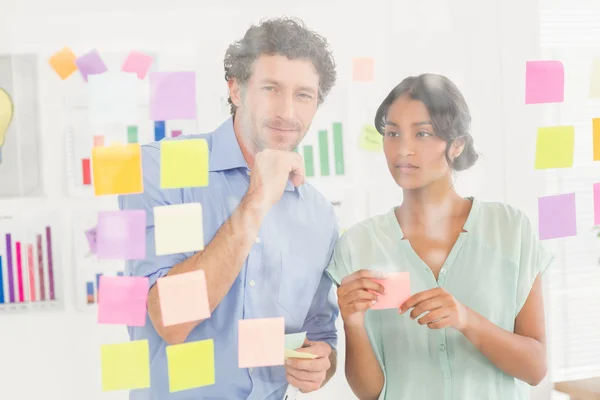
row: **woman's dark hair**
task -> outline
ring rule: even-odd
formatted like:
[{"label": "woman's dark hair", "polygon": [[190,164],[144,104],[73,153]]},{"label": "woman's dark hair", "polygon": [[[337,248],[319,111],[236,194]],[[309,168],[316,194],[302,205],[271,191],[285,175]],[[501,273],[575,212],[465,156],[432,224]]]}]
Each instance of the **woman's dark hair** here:
[{"label": "woman's dark hair", "polygon": [[[410,99],[422,102],[429,112],[435,135],[446,141],[446,158],[451,168],[456,171],[466,170],[475,164],[479,156],[475,150],[470,130],[471,116],[464,97],[454,83],[444,76],[433,74],[424,74],[417,76],[409,77],[405,79],[392,90],[384,100],[377,110],[374,122],[377,130],[380,134],[384,135],[385,122],[389,108],[396,99],[406,96]],[[448,153],[454,141],[460,138],[464,141],[465,145],[461,154],[452,161]]]}]

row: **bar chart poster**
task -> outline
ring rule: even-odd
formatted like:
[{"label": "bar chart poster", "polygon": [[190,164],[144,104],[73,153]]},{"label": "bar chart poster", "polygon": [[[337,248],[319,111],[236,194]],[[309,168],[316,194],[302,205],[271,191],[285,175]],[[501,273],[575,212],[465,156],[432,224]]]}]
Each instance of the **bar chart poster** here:
[{"label": "bar chart poster", "polygon": [[125,261],[115,260],[98,259],[95,253],[95,230],[97,223],[97,216],[99,211],[108,211],[99,209],[97,210],[80,210],[74,211],[73,226],[73,264],[75,268],[75,282],[76,286],[75,295],[76,308],[80,311],[95,311],[98,301],[98,291],[100,276],[104,275],[111,276],[118,276],[124,274]]},{"label": "bar chart poster", "polygon": [[61,260],[58,249],[60,234],[57,230],[57,225],[52,217],[46,217],[34,216],[30,214],[26,217],[18,215],[0,215],[0,313],[19,312],[26,312],[34,310],[41,310],[62,309],[64,303],[62,295],[62,277]]}]

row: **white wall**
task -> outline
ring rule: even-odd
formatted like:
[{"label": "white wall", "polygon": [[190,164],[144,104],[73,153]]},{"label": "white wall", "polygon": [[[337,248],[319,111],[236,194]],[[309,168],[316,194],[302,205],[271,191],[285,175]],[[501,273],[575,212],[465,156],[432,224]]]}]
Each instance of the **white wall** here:
[{"label": "white wall", "polygon": [[[454,79],[465,94],[472,110],[475,145],[483,155],[476,168],[458,177],[457,185],[465,195],[475,195],[487,200],[509,201],[535,216],[535,198],[539,193],[525,179],[532,176],[522,172],[532,170],[532,139],[538,116],[523,108],[524,62],[538,55],[538,18],[536,1],[508,0],[452,2],[448,0],[409,1],[379,0],[358,3],[353,10],[342,0],[312,0],[286,3],[280,0],[230,1],[227,7],[239,11],[240,18],[216,6],[206,6],[197,1],[150,2],[139,0],[107,0],[89,3],[75,0],[0,0],[0,53],[35,53],[40,55],[40,91],[45,198],[2,200],[0,210],[24,209],[41,205],[61,208],[67,222],[72,210],[89,206],[90,199],[68,197],[65,193],[63,126],[67,116],[62,103],[71,86],[56,78],[47,66],[46,58],[67,44],[78,54],[93,48],[106,52],[126,52],[133,48],[157,51],[161,54],[161,70],[172,68],[192,68],[198,71],[198,86],[210,94],[223,85],[222,59],[226,46],[244,33],[248,24],[266,16],[297,15],[330,39],[340,70],[340,86],[348,91],[347,102],[350,131],[372,120],[374,111],[385,94],[406,75],[427,72],[443,73]],[[32,313],[16,316],[0,316],[0,382],[0,397],[10,399],[126,399],[124,393],[100,393],[99,345],[127,340],[124,328],[95,324],[95,314],[76,311],[74,305],[74,270],[71,239],[68,229],[61,243],[66,310],[58,313]],[[317,181],[317,185],[332,191],[352,188],[356,209],[351,219],[361,219],[376,211],[382,211],[397,202],[398,192],[388,177],[381,155],[361,154],[354,148],[346,162],[353,175],[343,184],[330,186]],[[351,57],[371,56],[377,59],[377,83],[370,85],[349,85]],[[353,398],[343,375],[344,354],[341,350],[338,374],[324,390],[305,398],[319,399]],[[200,114],[214,108],[214,98],[201,93],[198,98]],[[208,111],[199,120],[199,130],[212,129],[217,123]],[[536,389],[533,398],[540,400],[549,398],[548,385]],[[96,199],[97,207],[113,207],[110,199]],[[340,350],[344,348],[343,336],[340,341]]]}]

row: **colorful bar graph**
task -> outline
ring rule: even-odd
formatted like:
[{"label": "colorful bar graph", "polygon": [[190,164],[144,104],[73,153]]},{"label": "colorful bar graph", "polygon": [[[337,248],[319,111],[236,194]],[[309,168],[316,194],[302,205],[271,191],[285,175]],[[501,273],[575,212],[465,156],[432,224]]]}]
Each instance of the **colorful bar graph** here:
[{"label": "colorful bar graph", "polygon": [[23,270],[22,266],[21,247],[21,243],[18,241],[15,242],[16,252],[17,275],[18,291],[19,296],[18,301],[23,302],[25,301],[24,294]]},{"label": "colorful bar graph", "polygon": [[93,139],[93,146],[95,147],[99,147],[104,146],[104,136],[94,136]]},{"label": "colorful bar graph", "polygon": [[36,235],[37,252],[38,258],[38,270],[40,282],[40,300],[44,301],[46,300],[45,291],[45,285],[44,272],[43,263],[42,240],[42,235]]},{"label": "colorful bar graph", "polygon": [[333,140],[335,163],[335,169],[336,175],[344,175],[345,171],[344,164],[343,137],[342,130],[342,124],[339,122],[335,122],[333,125]]},{"label": "colorful bar graph", "polygon": [[172,135],[171,133],[172,138],[174,138],[182,135],[182,131],[180,130],[172,130]]},{"label": "colorful bar graph", "polygon": [[4,302],[4,292],[3,273],[3,269],[2,256],[0,256],[0,304],[3,304]]},{"label": "colorful bar graph", "polygon": [[9,300],[10,304],[15,302],[15,296],[13,283],[14,283],[13,271],[12,258],[12,245],[11,234],[6,234],[6,254],[7,258],[8,280]]},{"label": "colorful bar graph", "polygon": [[320,164],[320,168],[321,176],[327,176],[330,174],[329,163],[329,152],[328,135],[326,130],[320,130],[319,133],[319,142]]},{"label": "colorful bar graph", "polygon": [[138,130],[137,126],[128,126],[127,129],[127,139],[128,143],[138,143]]},{"label": "colorful bar graph", "polygon": [[166,126],[165,121],[155,121],[154,124],[154,133],[155,141],[159,141],[165,138],[166,132]]},{"label": "colorful bar graph", "polygon": [[310,177],[314,176],[314,159],[313,146],[311,145],[305,145],[304,148],[305,173],[306,177]]},{"label": "colorful bar graph", "polygon": [[98,303],[99,301],[99,294],[100,290],[99,286],[100,278],[103,274],[101,272],[100,274],[96,274],[96,284],[97,298]]},{"label": "colorful bar graph", "polygon": [[48,256],[47,263],[48,267],[49,285],[49,290],[50,300],[55,300],[54,276],[53,263],[52,248],[51,229],[48,225],[46,228],[47,258]]},{"label": "colorful bar graph", "polygon": [[91,159],[87,158],[86,159],[82,159],[82,164],[83,184],[86,185],[91,185],[91,175],[90,160]]},{"label": "colorful bar graph", "polygon": [[118,273],[117,271],[117,276],[124,276],[124,273],[120,271]]},{"label": "colorful bar graph", "polygon": [[94,302],[94,286],[93,282],[87,282],[87,304],[93,304]]},{"label": "colorful bar graph", "polygon": [[35,278],[34,266],[33,251],[33,245],[29,244],[28,243],[27,247],[28,273],[29,271],[29,281],[30,301],[36,301]]}]

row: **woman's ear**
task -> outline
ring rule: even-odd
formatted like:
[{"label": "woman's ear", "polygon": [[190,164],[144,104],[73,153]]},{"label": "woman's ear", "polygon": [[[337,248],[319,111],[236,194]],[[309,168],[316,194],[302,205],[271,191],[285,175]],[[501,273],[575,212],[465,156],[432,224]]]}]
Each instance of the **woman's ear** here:
[{"label": "woman's ear", "polygon": [[450,153],[452,157],[452,159],[459,157],[462,153],[466,145],[466,136],[459,136],[453,140],[452,147],[451,145]]}]

